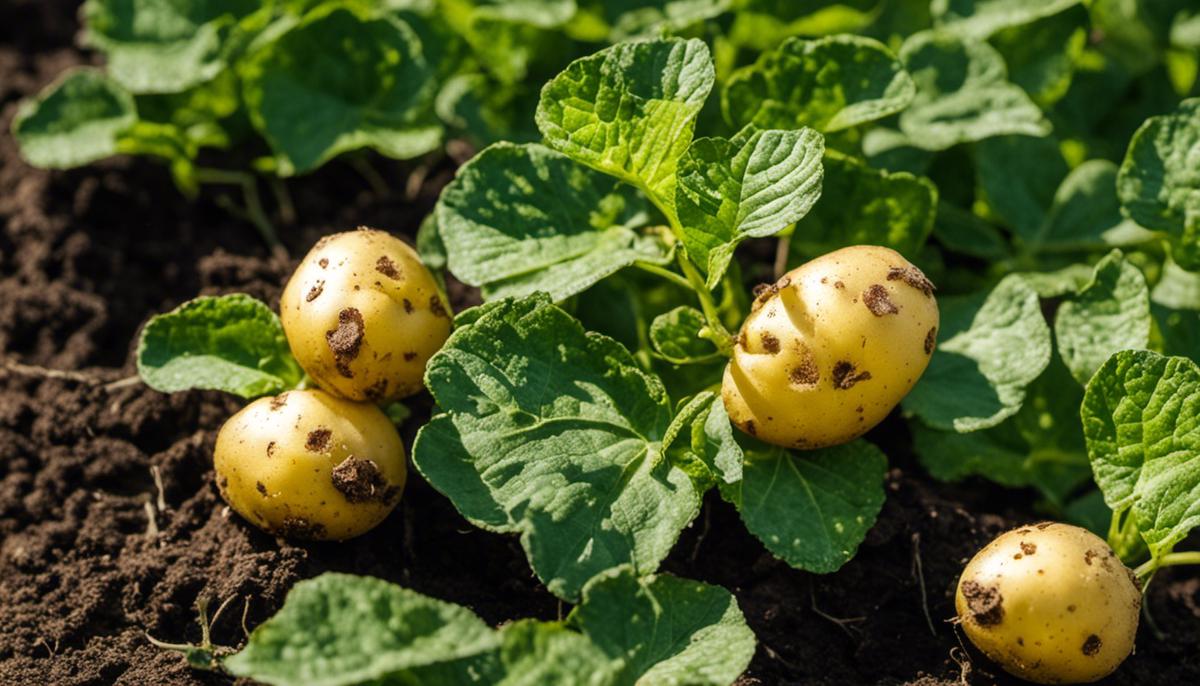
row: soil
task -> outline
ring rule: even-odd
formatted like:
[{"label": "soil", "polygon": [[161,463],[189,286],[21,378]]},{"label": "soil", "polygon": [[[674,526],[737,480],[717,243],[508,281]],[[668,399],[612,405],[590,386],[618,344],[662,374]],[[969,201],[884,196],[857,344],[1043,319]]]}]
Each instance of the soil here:
[{"label": "soil", "polygon": [[[216,392],[162,395],[135,383],[106,384],[133,376],[131,341],[146,318],[201,293],[247,292],[274,304],[291,263],[269,256],[252,230],[217,207],[213,190],[191,204],[180,197],[155,162],[120,159],[65,173],[36,170],[22,163],[7,132],[0,141],[0,503],[0,684],[227,684],[226,677],[189,669],[178,655],[152,646],[146,636],[174,642],[199,640],[195,604],[201,598],[231,603],[214,626],[215,642],[238,646],[244,631],[273,614],[294,582],[330,569],[376,576],[471,608],[493,625],[528,616],[551,620],[567,610],[533,578],[516,539],[474,529],[415,473],[396,513],[370,534],[345,544],[293,544],[260,532],[229,513],[212,482],[211,453],[216,430],[239,402]],[[1010,526],[1039,519],[1031,494],[1001,490],[981,481],[951,486],[931,481],[911,459],[904,424],[893,418],[871,434],[892,459],[885,509],[854,560],[837,573],[816,577],[774,560],[745,530],[733,509],[713,496],[664,566],[666,571],[722,585],[733,592],[759,640],[759,652],[739,684],[1013,684],[971,649],[952,625],[954,584],[963,564],[980,545]],[[416,164],[374,162],[399,191],[377,195],[350,166],[337,163],[291,184],[300,222],[280,228],[292,256],[300,256],[323,234],[364,224],[411,236],[455,167],[452,160],[438,159]],[[0,7],[0,125],[6,133],[19,98],[35,92],[68,66],[95,59],[77,48],[74,3],[10,0]],[[1137,651],[1107,684],[1198,683],[1200,677],[1200,580],[1194,571],[1162,573],[1149,590],[1147,606],[1161,637],[1143,620]],[[429,399],[417,398],[406,438],[429,416]],[[67,378],[49,378],[12,363],[68,370]],[[455,307],[467,305],[474,294],[458,285],[451,290]]]}]

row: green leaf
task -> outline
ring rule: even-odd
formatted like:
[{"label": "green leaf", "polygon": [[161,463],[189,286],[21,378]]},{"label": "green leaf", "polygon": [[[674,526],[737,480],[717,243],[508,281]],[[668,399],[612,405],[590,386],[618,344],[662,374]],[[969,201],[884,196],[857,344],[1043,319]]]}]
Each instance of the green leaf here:
[{"label": "green leaf", "polygon": [[503,627],[500,633],[502,643],[499,656],[500,667],[492,678],[481,683],[494,683],[498,686],[540,686],[552,684],[556,686],[617,686],[622,683],[618,677],[621,667],[585,636],[569,629],[561,623],[546,623],[533,620],[520,620]]},{"label": "green leaf", "polygon": [[1044,17],[1053,15],[1078,4],[1081,0],[932,0],[931,11],[939,25],[952,32],[972,38],[985,38],[1001,29],[1023,25]]},{"label": "green leaf", "polygon": [[1200,97],[1182,101],[1174,113],[1149,118],[1136,132],[1130,143],[1117,178],[1117,189],[1124,213],[1140,225],[1152,230],[1163,231],[1180,240],[1188,238],[1196,242],[1200,228]]},{"label": "green leaf", "polygon": [[222,661],[229,673],[278,686],[348,686],[390,679],[402,682],[424,668],[450,664],[495,650],[499,643],[493,631],[468,609],[433,599],[372,577],[325,573],[315,579],[299,581],[288,594],[284,606],[275,616],[255,629],[244,649]]},{"label": "green leaf", "polygon": [[1169,253],[1163,265],[1160,279],[1150,295],[1154,303],[1174,309],[1193,310],[1200,310],[1200,273],[1186,270],[1177,264]]},{"label": "green leaf", "polygon": [[628,566],[600,574],[584,588],[582,603],[572,611],[567,623],[581,631],[608,656],[624,666],[619,683],[630,685],[686,684],[690,686],[725,686],[734,682],[747,667],[755,652],[756,641],[732,595],[723,588],[695,581],[662,575],[639,579]]},{"label": "green leaf", "polygon": [[794,452],[761,443],[747,449],[742,481],[722,487],[722,494],[736,506],[747,528],[775,555],[794,567],[818,573],[834,572],[851,559],[878,515],[885,498],[883,482],[887,467],[886,457],[873,445],[861,439],[847,444],[812,451]]},{"label": "green leaf", "polygon": [[438,147],[442,128],[433,121],[432,104],[435,93],[434,69],[426,62],[419,37],[407,24],[395,17],[366,18],[335,2],[320,7],[298,22],[284,24],[269,40],[263,39],[240,66],[244,98],[254,125],[265,137],[277,159],[279,174],[286,176],[307,172],[342,152],[369,147],[386,156],[403,159],[418,156]]},{"label": "green leaf", "polygon": [[997,227],[969,211],[941,201],[937,208],[933,234],[943,246],[955,252],[993,261],[1003,260],[1009,256],[1009,244]]},{"label": "green leaf", "polygon": [[729,78],[722,91],[722,108],[726,119],[735,129],[750,124],[763,129],[790,129],[809,127],[825,132],[838,131],[887,117],[904,109],[914,98],[915,86],[897,58],[882,44],[870,38],[848,35],[839,35],[813,40],[790,38],[773,50],[763,53],[755,64],[738,70]]},{"label": "green leaf", "polygon": [[890,247],[911,258],[915,257],[933,229],[937,206],[937,189],[928,179],[905,172],[891,172],[873,169],[850,157],[831,152],[826,155],[822,199],[798,225],[792,239],[792,248],[804,250],[809,255],[851,245],[868,244]]},{"label": "green leaf", "polygon": [[1056,189],[1070,171],[1055,139],[1049,137],[1003,136],[990,138],[979,142],[976,147],[976,157],[979,182],[991,210],[1027,244],[1036,240],[1046,220],[1046,213],[1053,203]]},{"label": "green leaf", "polygon": [[148,386],[163,392],[203,389],[221,390],[247,398],[276,393],[296,387],[301,380],[302,371],[291,355],[279,318],[262,302],[241,293],[219,297],[203,296],[187,302],[170,312],[152,317],[141,333],[137,351],[138,374]]},{"label": "green leaf", "polygon": [[1116,245],[1131,245],[1149,240],[1153,235],[1123,217],[1116,193],[1117,165],[1107,160],[1087,160],[1071,171],[1055,192],[1053,202],[1045,217],[1045,221],[1031,247],[1039,251],[1093,250]]},{"label": "green leaf", "polygon": [[226,68],[242,42],[233,39],[240,20],[260,9],[263,3],[257,0],[158,0],[154,2],[131,2],[127,0],[89,0],[83,4],[82,14],[86,25],[85,41],[106,52],[108,73],[117,81],[134,93],[170,93],[182,91],[214,78]]},{"label": "green leaf", "polygon": [[641,37],[651,37],[679,32],[705,20],[716,17],[728,10],[734,0],[593,0],[584,4],[591,11],[601,16],[609,28],[608,37],[612,42]]},{"label": "green leaf", "polygon": [[527,295],[536,291],[547,291],[556,302],[586,289],[593,284],[638,260],[663,264],[670,256],[658,238],[634,230],[648,221],[647,204],[630,186],[576,163],[561,154],[536,144],[516,145],[501,142],[489,147],[461,168],[453,182],[443,190],[436,212],[451,272],[463,282],[483,288],[485,298]]},{"label": "green leaf", "polygon": [[674,199],[676,163],[690,144],[695,121],[716,77],[707,47],[702,41],[673,39],[631,43],[622,43],[573,62],[543,88],[535,118],[549,146],[582,163],[623,180],[647,192],[666,211],[670,211]]},{"label": "green leaf", "polygon": [[650,342],[654,349],[667,360],[676,364],[686,364],[699,360],[709,360],[718,352],[710,341],[699,337],[699,333],[707,324],[703,314],[698,310],[689,306],[679,306],[654,318],[649,329]]},{"label": "green leaf", "polygon": [[1044,107],[1059,101],[1068,91],[1078,62],[1082,57],[1087,41],[1088,16],[1083,6],[1077,6],[1030,23],[1001,30],[990,38],[990,42],[1001,53],[1008,68],[1011,80],[1026,91],[1036,102]]},{"label": "green leaf", "polygon": [[699,509],[699,495],[686,473],[664,460],[662,441],[671,418],[671,407],[660,380],[641,371],[632,355],[612,339],[584,331],[579,322],[542,298],[496,301],[469,326],[456,330],[427,368],[426,383],[443,412],[422,429],[413,448],[413,460],[425,478],[475,524],[500,532],[518,533],[535,572],[556,596],[576,600],[585,582],[601,570],[631,563],[640,575],[653,572]]},{"label": "green leaf", "polygon": [[1078,382],[1085,384],[1102,364],[1118,350],[1146,348],[1149,342],[1152,321],[1148,288],[1144,277],[1138,268],[1124,259],[1120,251],[1115,250],[1096,265],[1092,280],[1074,297],[1063,302],[1057,312],[1054,329],[1060,355]]},{"label": "green leaf", "polygon": [[994,426],[1018,411],[1024,399],[1026,386],[1040,375],[1050,360],[1051,350],[1050,331],[1042,315],[1038,295],[1019,275],[1004,278],[990,293],[940,298],[941,322],[938,345],[924,375],[903,402],[905,410],[916,415],[932,427],[964,433]]},{"label": "green leaf", "polygon": [[137,119],[133,97],[119,85],[96,70],[83,68],[73,70],[45,89],[34,99],[23,101],[13,119],[12,132],[21,149],[22,156],[35,166],[46,168],[68,168],[80,166],[116,154],[118,136],[133,125]]},{"label": "green leaf", "polygon": [[1131,509],[1141,535],[1155,559],[1168,552],[1200,522],[1200,367],[1185,357],[1167,357],[1148,351],[1121,351],[1108,360],[1088,384],[1081,411],[1083,426],[1095,478],[1110,509],[1119,514]]},{"label": "green leaf", "polygon": [[1021,88],[1007,80],[1006,68],[1000,54],[986,43],[935,32],[922,32],[909,37],[901,48],[900,57],[916,84],[917,92],[911,105],[900,114],[900,128],[916,146],[932,150],[941,150],[959,143],[977,141],[1001,135],[1046,136],[1052,128],[1038,108]]},{"label": "green leaf", "polygon": [[732,140],[721,138],[701,138],[692,143],[678,163],[678,185],[675,196],[675,205],[683,228],[682,239],[690,257],[707,273],[707,285],[711,290],[719,283],[738,244],[746,238],[771,236],[805,216],[821,194],[823,142],[821,135],[809,128],[790,131],[766,130],[737,136]]}]

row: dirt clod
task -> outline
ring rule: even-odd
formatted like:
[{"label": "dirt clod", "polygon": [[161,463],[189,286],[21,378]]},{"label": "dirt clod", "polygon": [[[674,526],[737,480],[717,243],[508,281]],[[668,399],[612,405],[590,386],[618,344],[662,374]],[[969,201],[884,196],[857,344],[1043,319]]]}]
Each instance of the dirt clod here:
[{"label": "dirt clod", "polygon": [[1036,544],[1022,541],[1019,545],[1023,554],[1027,556],[1031,556],[1035,554],[1037,550]]},{"label": "dirt clod", "polygon": [[302,540],[314,540],[323,536],[327,528],[322,524],[313,522],[301,517],[288,516],[284,518],[282,525],[278,529],[277,533],[287,539]]},{"label": "dirt clod", "polygon": [[936,289],[932,282],[915,266],[897,267],[894,266],[889,269],[887,276],[888,281],[899,280],[920,291],[929,298],[933,293]]},{"label": "dirt clod", "polygon": [[834,364],[832,371],[832,378],[835,389],[846,390],[851,388],[857,383],[871,379],[871,375],[869,371],[858,371],[855,365],[848,361],[840,361]]},{"label": "dirt clod", "polygon": [[350,456],[333,468],[331,477],[333,486],[344,495],[348,502],[355,503],[384,500],[388,492],[388,482],[374,461],[367,459],[360,459]]},{"label": "dirt clod", "polygon": [[769,332],[763,332],[761,336],[761,342],[764,350],[769,354],[774,355],[780,353],[780,342],[778,338]]},{"label": "dirt clod", "polygon": [[899,307],[891,300],[887,288],[879,284],[873,284],[866,289],[862,294],[862,301],[871,313],[877,317],[899,313]]},{"label": "dirt clod", "polygon": [[981,626],[994,626],[1000,624],[1003,620],[1004,613],[1002,596],[996,586],[986,586],[973,580],[963,581],[962,588],[963,597],[966,599],[969,611],[973,619]]},{"label": "dirt clod", "polygon": [[1083,654],[1087,656],[1094,656],[1099,652],[1102,646],[1102,641],[1097,635],[1093,634],[1087,637],[1081,648]]},{"label": "dirt clod", "polygon": [[363,318],[359,310],[353,307],[344,309],[339,312],[337,328],[325,332],[328,345],[334,356],[336,368],[343,377],[352,378],[353,373],[348,366],[359,354],[365,330]]},{"label": "dirt clod", "polygon": [[387,255],[381,255],[378,259],[375,266],[376,270],[385,276],[394,280],[399,280],[401,276],[397,266]]},{"label": "dirt clod", "polygon": [[307,436],[305,447],[307,451],[319,453],[325,452],[329,445],[332,434],[331,430],[321,427],[310,432]]},{"label": "dirt clod", "polygon": [[305,302],[312,302],[322,294],[325,283],[325,280],[318,280],[310,289],[305,298]]},{"label": "dirt clod", "polygon": [[930,328],[925,337],[924,342],[924,351],[926,355],[931,355],[935,348],[937,337],[937,326]]}]

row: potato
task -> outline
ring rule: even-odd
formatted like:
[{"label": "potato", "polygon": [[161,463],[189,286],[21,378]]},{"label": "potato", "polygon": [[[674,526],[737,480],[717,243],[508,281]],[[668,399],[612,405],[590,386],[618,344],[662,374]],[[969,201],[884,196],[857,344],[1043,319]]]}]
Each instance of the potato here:
[{"label": "potato", "polygon": [[1044,523],[1008,531],[986,546],[968,564],[961,575],[956,594],[956,607],[963,630],[974,644],[1009,673],[1040,684],[1091,683],[1113,672],[1132,651],[1139,617],[1141,594],[1131,573],[1103,540],[1085,529],[1058,523]]},{"label": "potato", "polygon": [[322,389],[346,398],[383,403],[416,393],[422,388],[426,363],[447,339],[451,328],[451,311],[435,280],[411,247],[385,232],[368,229],[333,234],[320,240],[302,261],[284,289],[280,305],[281,321],[294,357]]},{"label": "potato", "polygon": [[378,406],[341,399],[315,389],[291,391],[252,402],[225,422],[218,435],[214,455],[214,466],[221,495],[236,512],[263,530],[290,538],[317,540],[342,540],[363,534],[381,522],[399,501],[406,479],[405,449],[396,428]]},{"label": "potato", "polygon": [[937,337],[939,315],[933,286],[921,271],[891,249],[874,246],[852,246],[829,253],[792,270],[775,284],[761,289],[740,331],[722,383],[722,398],[733,424],[764,441],[789,448],[811,449],[849,442],[882,421],[915,384],[929,362]]}]

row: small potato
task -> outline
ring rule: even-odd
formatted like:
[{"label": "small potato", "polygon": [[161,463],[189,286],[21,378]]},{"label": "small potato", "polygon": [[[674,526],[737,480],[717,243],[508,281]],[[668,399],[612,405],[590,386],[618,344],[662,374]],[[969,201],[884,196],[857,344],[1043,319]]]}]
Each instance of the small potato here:
[{"label": "small potato", "polygon": [[1131,573],[1103,540],[1083,528],[1048,522],[1006,532],[982,549],[968,564],[961,575],[956,594],[956,608],[963,630],[974,644],[1010,674],[1041,684],[1072,684],[1093,682],[1113,672],[1133,650],[1142,597]]},{"label": "small potato", "polygon": [[302,261],[287,284],[280,302],[281,321],[293,354],[305,371],[325,390],[346,398],[383,403],[417,393],[422,387],[426,362],[446,341],[451,329],[451,312],[434,279],[411,247],[385,232],[366,228],[327,236],[319,241]]},{"label": "small potato", "polygon": [[290,538],[317,540],[342,540],[361,535],[381,522],[399,501],[406,479],[405,451],[400,436],[387,416],[376,405],[346,401],[316,389],[292,391],[254,401],[227,420],[218,434],[214,455],[214,466],[221,495],[237,513],[263,530]]},{"label": "small potato", "polygon": [[920,270],[891,249],[874,246],[852,246],[829,253],[792,270],[775,284],[760,290],[738,337],[722,383],[722,399],[734,425],[766,442],[790,448],[811,449],[843,443],[858,437],[884,419],[894,406],[909,392],[927,366],[937,338],[939,315],[933,287]]}]

